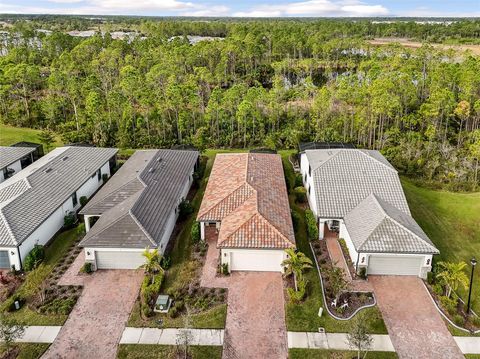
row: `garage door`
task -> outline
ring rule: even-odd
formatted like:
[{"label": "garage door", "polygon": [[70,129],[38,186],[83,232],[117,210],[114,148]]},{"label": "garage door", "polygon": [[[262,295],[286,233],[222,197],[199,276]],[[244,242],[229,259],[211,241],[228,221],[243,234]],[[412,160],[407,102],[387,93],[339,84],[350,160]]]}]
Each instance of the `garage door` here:
[{"label": "garage door", "polygon": [[283,251],[264,251],[258,250],[256,251],[245,251],[231,252],[231,256],[230,260],[231,266],[231,270],[236,271],[281,271],[281,263],[283,259]]},{"label": "garage door", "polygon": [[369,260],[368,269],[368,274],[377,275],[409,275],[418,276],[420,273],[420,268],[423,262],[424,257],[422,256],[403,257],[381,256],[370,256]]},{"label": "garage door", "polygon": [[98,269],[136,269],[145,263],[145,259],[142,254],[142,252],[133,252],[100,251],[96,251],[95,254]]},{"label": "garage door", "polygon": [[10,269],[10,264],[8,251],[0,251],[0,268],[5,269],[7,268]]}]

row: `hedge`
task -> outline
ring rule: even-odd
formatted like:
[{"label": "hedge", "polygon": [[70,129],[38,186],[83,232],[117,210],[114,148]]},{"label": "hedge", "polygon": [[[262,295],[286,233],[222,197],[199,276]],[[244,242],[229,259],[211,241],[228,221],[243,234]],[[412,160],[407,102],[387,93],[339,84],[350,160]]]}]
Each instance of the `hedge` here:
[{"label": "hedge", "polygon": [[317,239],[319,235],[318,230],[317,222],[315,216],[311,210],[306,210],[305,212],[305,216],[307,227],[307,232],[308,238],[309,240],[313,240]]}]

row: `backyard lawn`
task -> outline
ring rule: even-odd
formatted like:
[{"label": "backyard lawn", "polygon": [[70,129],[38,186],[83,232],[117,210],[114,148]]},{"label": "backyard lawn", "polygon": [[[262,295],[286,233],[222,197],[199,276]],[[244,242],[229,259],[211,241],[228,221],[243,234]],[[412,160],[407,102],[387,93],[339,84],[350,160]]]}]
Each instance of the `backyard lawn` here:
[{"label": "backyard lawn", "polygon": [[[323,327],[328,332],[348,332],[350,325],[350,321],[342,321],[331,318],[325,310],[322,317],[318,317],[318,311],[321,306],[324,307],[323,299],[317,269],[311,269],[305,273],[305,277],[308,281],[308,291],[306,299],[300,304],[286,304],[286,318],[287,330],[292,331],[318,331],[318,327]],[[290,196],[290,204],[292,211],[296,211],[299,215],[300,219],[298,229],[295,234],[298,249],[314,261],[313,254],[310,248],[306,232],[306,227],[304,219],[304,210],[296,205],[293,196]],[[387,330],[380,312],[377,307],[371,307],[363,310],[367,315],[370,332],[376,334],[386,334]],[[292,166],[288,160],[288,155],[294,151],[281,151],[284,167],[288,178],[288,183],[293,184],[295,175]]]},{"label": "backyard lawn", "polygon": [[[289,349],[289,359],[351,359],[352,357],[356,357],[356,352],[352,351],[323,350],[319,349]],[[371,359],[394,359],[399,358],[395,352],[374,352],[372,351],[367,354],[366,358]]]},{"label": "backyard lawn", "polygon": [[[468,264],[467,273],[469,279],[471,270],[470,259],[475,255],[480,260],[480,193],[456,193],[432,190],[416,186],[405,178],[402,182],[412,214],[415,219],[424,230],[440,251],[440,255],[435,259],[433,263],[443,260],[456,262],[464,261]],[[477,264],[472,295],[472,308],[480,315],[480,269]],[[459,293],[463,300],[467,301],[468,289],[459,289]]]},{"label": "backyard lawn", "polygon": [[[38,134],[42,131],[38,130],[29,128],[20,128],[2,124],[0,122],[0,146],[9,146],[14,143],[22,141],[33,142],[39,143]],[[50,149],[63,145],[60,139],[57,135],[55,143],[52,144]],[[47,152],[45,148],[44,147],[44,151]]]},{"label": "backyard lawn", "polygon": [[[171,359],[177,358],[176,348],[175,346],[159,345],[150,345],[128,344],[123,344],[118,346],[117,359],[152,359],[156,358]],[[190,359],[220,359],[222,355],[222,346],[193,346],[189,348],[191,353]]]},{"label": "backyard lawn", "polygon": [[[17,290],[15,294],[24,297],[29,297],[41,281],[43,281],[50,273],[63,256],[67,254],[68,250],[78,237],[77,229],[75,228],[58,234],[45,251],[45,259],[42,266],[31,272],[27,273],[25,281]],[[67,318],[67,315],[55,314],[44,315],[30,309],[25,304],[20,310],[7,314],[18,322],[27,325],[62,325]],[[5,309],[2,305],[0,308],[2,311]],[[37,276],[39,270],[41,270],[41,274]]]}]

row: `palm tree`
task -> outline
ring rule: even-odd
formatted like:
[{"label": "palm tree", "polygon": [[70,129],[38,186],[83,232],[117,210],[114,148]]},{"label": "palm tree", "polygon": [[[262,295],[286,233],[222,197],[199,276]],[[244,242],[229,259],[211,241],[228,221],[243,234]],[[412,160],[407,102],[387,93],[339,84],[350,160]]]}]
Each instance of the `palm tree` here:
[{"label": "palm tree", "polygon": [[312,261],[301,252],[295,250],[290,248],[285,250],[286,254],[287,254],[288,258],[283,261],[282,264],[284,268],[284,272],[285,276],[294,275],[295,290],[298,291],[297,278],[301,279],[303,275],[304,270],[312,268]]},{"label": "palm tree", "polygon": [[142,268],[144,268],[145,272],[151,275],[152,275],[152,285],[154,282],[156,273],[163,273],[164,271],[160,263],[161,259],[161,255],[158,253],[158,249],[153,249],[155,250],[150,251],[148,247],[147,247],[142,254],[145,258],[146,259],[145,264],[142,265]]},{"label": "palm tree", "polygon": [[440,269],[436,276],[438,279],[446,285],[447,293],[447,297],[450,298],[452,291],[456,291],[459,285],[465,288],[468,286],[468,277],[465,273],[464,270],[467,265],[466,263],[462,261],[457,263],[445,262],[438,262],[438,266]]}]

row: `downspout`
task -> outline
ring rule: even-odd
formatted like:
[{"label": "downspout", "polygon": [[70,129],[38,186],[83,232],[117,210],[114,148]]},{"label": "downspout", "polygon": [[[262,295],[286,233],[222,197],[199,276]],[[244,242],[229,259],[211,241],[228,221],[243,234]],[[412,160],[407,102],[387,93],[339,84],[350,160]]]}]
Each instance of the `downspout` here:
[{"label": "downspout", "polygon": [[355,266],[355,272],[358,273],[358,268],[359,256],[360,252],[357,252],[357,258]]},{"label": "downspout", "polygon": [[20,268],[18,269],[15,270],[20,270],[18,271],[22,270],[23,265],[22,262],[20,250],[20,247],[21,243],[20,245],[16,247],[19,261],[20,265]]}]

